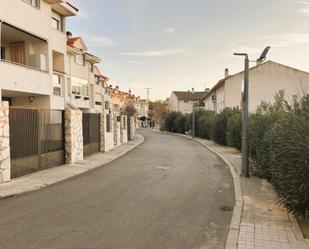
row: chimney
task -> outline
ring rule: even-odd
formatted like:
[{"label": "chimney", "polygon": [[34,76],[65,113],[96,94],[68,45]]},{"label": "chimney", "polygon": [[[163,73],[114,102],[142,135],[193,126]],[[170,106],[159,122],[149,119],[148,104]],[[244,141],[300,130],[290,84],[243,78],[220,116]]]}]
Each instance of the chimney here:
[{"label": "chimney", "polygon": [[67,40],[68,40],[72,38],[72,33],[69,31],[66,32]]},{"label": "chimney", "polygon": [[229,76],[229,69],[227,67],[225,70],[225,78]]}]

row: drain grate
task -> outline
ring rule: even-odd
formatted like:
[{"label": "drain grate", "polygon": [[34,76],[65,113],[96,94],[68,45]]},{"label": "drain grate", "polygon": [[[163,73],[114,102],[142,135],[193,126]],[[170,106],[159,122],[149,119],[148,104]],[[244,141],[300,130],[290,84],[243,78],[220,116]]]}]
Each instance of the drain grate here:
[{"label": "drain grate", "polygon": [[220,209],[221,210],[225,212],[228,212],[233,210],[233,208],[229,206],[221,206]]}]

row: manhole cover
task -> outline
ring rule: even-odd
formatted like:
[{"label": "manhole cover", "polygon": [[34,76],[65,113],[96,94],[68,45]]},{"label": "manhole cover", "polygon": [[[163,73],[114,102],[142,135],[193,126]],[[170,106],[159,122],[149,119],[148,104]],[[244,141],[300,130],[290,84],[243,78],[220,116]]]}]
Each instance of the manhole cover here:
[{"label": "manhole cover", "polygon": [[229,206],[222,206],[221,205],[220,210],[227,212],[232,211],[232,208]]},{"label": "manhole cover", "polygon": [[171,170],[175,167],[167,165],[166,165],[160,165],[153,167],[157,170],[165,170],[163,171],[167,170]]}]

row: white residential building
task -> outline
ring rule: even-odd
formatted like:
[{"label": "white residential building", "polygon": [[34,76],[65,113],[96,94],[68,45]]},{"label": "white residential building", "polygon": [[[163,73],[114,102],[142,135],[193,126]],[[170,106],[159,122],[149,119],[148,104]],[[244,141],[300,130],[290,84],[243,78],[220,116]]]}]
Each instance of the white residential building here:
[{"label": "white residential building", "polygon": [[[274,101],[274,97],[280,90],[284,90],[286,95],[287,100],[291,100],[292,96],[301,94],[305,92],[308,93],[309,87],[309,73],[278,63],[271,61],[266,62],[250,68],[249,97],[249,111],[253,113],[262,101],[270,102]],[[232,75],[226,75],[226,77],[218,82],[207,95],[205,99],[205,109],[220,112],[227,107],[233,108],[234,107],[241,107],[241,96],[244,73],[242,72]]]},{"label": "white residential building", "polygon": [[102,85],[96,83],[95,72],[94,73],[95,64],[101,63],[101,59],[87,52],[87,48],[81,37],[72,37],[72,35],[69,31],[67,34],[67,52],[68,78],[68,84],[67,91],[66,102],[72,104],[82,110],[86,112],[101,112],[102,108],[102,95],[101,91]]},{"label": "white residential building", "polygon": [[137,98],[137,100],[135,102],[135,107],[137,111],[137,117],[142,118],[140,117],[144,117],[148,118],[149,114],[149,101],[148,101],[144,99]]},{"label": "white residential building", "polygon": [[67,2],[62,0],[7,0],[1,2],[0,13],[0,44],[1,50],[0,73],[0,86],[2,99],[9,101],[10,105],[29,107],[27,106],[55,109],[64,109],[65,104],[64,95],[64,91],[66,67],[66,18],[77,14],[78,10]]},{"label": "white residential building", "polygon": [[204,108],[204,106],[203,101],[208,91],[208,89],[207,89],[203,92],[197,92],[193,93],[189,91],[173,91],[170,96],[169,101],[168,107],[169,111],[173,111],[180,112],[184,114],[188,114],[192,113],[193,109],[193,105],[195,102],[195,106],[197,106],[200,108]]}]

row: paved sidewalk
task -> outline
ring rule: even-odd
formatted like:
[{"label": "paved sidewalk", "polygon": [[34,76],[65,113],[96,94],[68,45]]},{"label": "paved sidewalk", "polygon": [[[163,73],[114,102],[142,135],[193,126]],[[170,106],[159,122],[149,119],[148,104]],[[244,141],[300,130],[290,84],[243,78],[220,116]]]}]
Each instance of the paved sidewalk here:
[{"label": "paved sidewalk", "polygon": [[122,156],[133,149],[144,141],[144,137],[140,134],[136,134],[135,140],[128,143],[115,148],[113,150],[106,153],[98,153],[88,157],[83,161],[77,164],[69,165],[64,165],[48,169],[41,171],[28,175],[14,179],[8,183],[0,184],[0,199],[15,195],[21,194],[41,189],[48,186],[62,181],[102,166]]},{"label": "paved sidewalk", "polygon": [[[240,176],[240,181],[243,198],[243,208],[241,216],[237,248],[240,249],[309,249],[309,241],[304,239],[297,222],[293,217],[288,214],[286,210],[276,203],[278,199],[278,197],[275,191],[269,182],[255,177],[245,178]],[[196,140],[218,153],[231,163],[234,167],[238,176],[240,175],[241,165],[241,155],[237,152],[225,147],[218,145],[211,141],[197,138]]]}]

